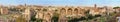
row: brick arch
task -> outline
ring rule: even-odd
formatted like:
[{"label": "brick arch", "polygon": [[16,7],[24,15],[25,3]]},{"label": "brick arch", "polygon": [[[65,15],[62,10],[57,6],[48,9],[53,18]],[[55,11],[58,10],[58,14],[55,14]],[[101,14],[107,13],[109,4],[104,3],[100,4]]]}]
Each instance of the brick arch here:
[{"label": "brick arch", "polygon": [[67,10],[72,10],[72,8],[68,8]]},{"label": "brick arch", "polygon": [[51,14],[48,12],[46,12],[43,19],[45,20],[42,22],[47,22],[45,21],[50,22],[51,22]]},{"label": "brick arch", "polygon": [[80,14],[84,13],[84,9],[80,8],[77,9],[79,9],[78,12]]},{"label": "brick arch", "polygon": [[85,9],[79,8],[78,9],[78,15],[82,16],[83,18],[85,15]]},{"label": "brick arch", "polygon": [[78,14],[78,8],[75,8],[73,12],[74,14]]},{"label": "brick arch", "polygon": [[70,15],[72,15],[72,10],[73,12],[72,8],[68,8],[67,10],[67,14]]},{"label": "brick arch", "polygon": [[78,8],[75,8],[74,11],[78,11]]},{"label": "brick arch", "polygon": [[51,16],[51,13],[47,13],[47,15]]},{"label": "brick arch", "polygon": [[61,14],[66,14],[66,9],[65,8],[61,8],[60,11]]},{"label": "brick arch", "polygon": [[50,15],[50,17],[53,17],[53,12],[50,11],[46,14]]},{"label": "brick arch", "polygon": [[65,8],[61,8],[61,10],[67,10]]}]

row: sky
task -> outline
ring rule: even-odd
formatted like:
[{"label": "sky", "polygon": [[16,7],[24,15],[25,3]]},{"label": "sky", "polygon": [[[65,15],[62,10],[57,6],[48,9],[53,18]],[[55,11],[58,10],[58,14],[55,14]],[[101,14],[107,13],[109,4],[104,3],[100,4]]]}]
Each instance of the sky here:
[{"label": "sky", "polygon": [[97,4],[99,6],[120,6],[120,0],[0,0],[0,4],[5,5],[14,5],[25,4],[29,4],[42,5],[68,5],[81,6],[94,6],[92,5]]}]

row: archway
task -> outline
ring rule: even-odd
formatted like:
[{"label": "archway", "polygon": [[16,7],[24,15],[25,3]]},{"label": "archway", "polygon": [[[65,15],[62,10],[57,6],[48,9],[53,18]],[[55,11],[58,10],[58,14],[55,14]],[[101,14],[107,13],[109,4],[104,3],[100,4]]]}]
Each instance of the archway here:
[{"label": "archway", "polygon": [[49,13],[46,13],[44,14],[44,18],[43,22],[51,22],[51,14]]},{"label": "archway", "polygon": [[60,11],[61,14],[66,14],[66,12],[65,8],[62,8]]},{"label": "archway", "polygon": [[67,11],[67,13],[68,15],[72,15],[72,8],[69,8]]},{"label": "archway", "polygon": [[74,14],[77,15],[78,13],[78,9],[76,7],[74,10]]}]

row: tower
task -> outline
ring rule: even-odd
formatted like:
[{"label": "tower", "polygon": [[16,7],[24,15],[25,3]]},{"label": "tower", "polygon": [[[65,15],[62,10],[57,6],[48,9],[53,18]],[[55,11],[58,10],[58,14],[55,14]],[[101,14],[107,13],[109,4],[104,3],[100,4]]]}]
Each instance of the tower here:
[{"label": "tower", "polygon": [[95,3],[94,5],[95,9],[97,6]]},{"label": "tower", "polygon": [[30,15],[31,13],[29,8],[28,8],[26,9],[25,10],[24,15],[23,15],[26,21],[27,20],[29,22],[30,18]]}]

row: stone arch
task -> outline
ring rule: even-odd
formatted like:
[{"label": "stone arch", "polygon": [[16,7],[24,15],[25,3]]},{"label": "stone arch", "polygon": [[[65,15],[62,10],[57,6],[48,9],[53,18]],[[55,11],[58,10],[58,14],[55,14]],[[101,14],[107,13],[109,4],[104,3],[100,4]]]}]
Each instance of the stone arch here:
[{"label": "stone arch", "polygon": [[60,8],[60,12],[61,14],[65,14],[66,13],[66,9],[64,8],[62,8],[61,10]]},{"label": "stone arch", "polygon": [[81,8],[80,7],[78,11],[80,12],[77,13],[81,14],[85,12],[82,11],[85,11]]},{"label": "stone arch", "polygon": [[51,17],[51,13],[47,12],[46,15],[43,16],[46,16]]},{"label": "stone arch", "polygon": [[67,13],[68,15],[72,15],[72,8],[68,8],[67,11]]},{"label": "stone arch", "polygon": [[44,14],[44,18],[43,22],[51,22],[51,14],[47,12]]},{"label": "stone arch", "polygon": [[79,8],[78,9],[78,15],[84,17],[85,15],[85,9]]},{"label": "stone arch", "polygon": [[76,7],[74,10],[74,14],[78,14],[78,9]]}]

